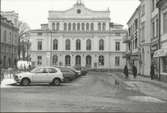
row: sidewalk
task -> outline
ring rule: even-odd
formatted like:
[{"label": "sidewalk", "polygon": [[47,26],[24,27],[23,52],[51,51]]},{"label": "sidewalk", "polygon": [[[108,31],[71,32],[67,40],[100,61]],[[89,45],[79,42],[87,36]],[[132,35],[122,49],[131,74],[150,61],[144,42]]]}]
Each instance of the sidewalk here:
[{"label": "sidewalk", "polygon": [[125,79],[125,75],[124,74],[119,72],[114,72],[116,73],[111,73],[113,74],[119,78],[119,81],[127,86],[129,86],[125,89],[132,90],[136,90],[141,92],[145,94],[146,95],[147,95],[161,99],[165,100],[166,102],[167,100],[167,83],[165,83],[160,81],[154,80],[150,80],[152,79],[140,76],[137,76],[137,77],[135,80],[132,75],[131,76],[130,74],[128,79]]}]

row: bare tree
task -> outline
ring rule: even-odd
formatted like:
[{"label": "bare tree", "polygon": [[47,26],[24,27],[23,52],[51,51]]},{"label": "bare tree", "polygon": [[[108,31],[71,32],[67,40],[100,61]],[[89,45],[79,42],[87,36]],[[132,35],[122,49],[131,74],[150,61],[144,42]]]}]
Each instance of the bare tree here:
[{"label": "bare tree", "polygon": [[19,32],[18,42],[19,40],[18,44],[19,42],[18,46],[19,44],[18,49],[18,55],[20,60],[21,55],[21,51],[22,53],[23,59],[25,59],[25,55],[26,51],[28,51],[29,44],[29,40],[30,32],[29,33],[30,28],[27,23],[21,22],[21,20],[18,24]]}]

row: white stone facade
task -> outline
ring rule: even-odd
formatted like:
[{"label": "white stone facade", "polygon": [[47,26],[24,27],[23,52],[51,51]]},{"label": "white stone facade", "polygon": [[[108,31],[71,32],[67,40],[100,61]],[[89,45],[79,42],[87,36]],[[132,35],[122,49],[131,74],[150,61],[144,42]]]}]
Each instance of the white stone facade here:
[{"label": "white stone facade", "polygon": [[[35,65],[55,65],[60,66],[64,65],[71,66],[79,65],[88,67],[93,68],[118,69],[123,69],[124,65],[125,65],[125,61],[122,57],[125,51],[125,44],[122,43],[122,36],[126,35],[126,31],[122,28],[123,26],[118,24],[114,24],[110,22],[110,10],[102,11],[94,11],[87,8],[81,3],[76,3],[73,8],[65,11],[49,11],[48,26],[43,24],[42,29],[36,30],[31,30],[31,35],[30,39],[31,45],[31,61],[35,63]],[[38,41],[42,41],[42,48],[40,51],[39,48]],[[68,42],[69,40],[70,44],[67,48]],[[116,48],[116,42],[117,44],[117,51]],[[53,56],[57,56],[56,58]]]}]

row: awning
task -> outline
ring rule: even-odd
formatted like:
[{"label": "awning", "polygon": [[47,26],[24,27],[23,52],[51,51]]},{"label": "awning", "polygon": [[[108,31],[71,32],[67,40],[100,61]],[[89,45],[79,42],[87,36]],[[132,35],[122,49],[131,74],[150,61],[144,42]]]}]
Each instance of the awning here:
[{"label": "awning", "polygon": [[154,52],[154,56],[152,57],[162,57],[167,56],[167,48],[162,48],[164,49],[160,49]]}]

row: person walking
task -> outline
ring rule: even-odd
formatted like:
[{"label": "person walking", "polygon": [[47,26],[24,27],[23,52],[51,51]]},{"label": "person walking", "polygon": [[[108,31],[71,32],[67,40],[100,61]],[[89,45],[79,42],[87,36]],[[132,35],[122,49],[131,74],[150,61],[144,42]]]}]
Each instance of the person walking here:
[{"label": "person walking", "polygon": [[129,77],[128,73],[128,69],[127,65],[125,65],[124,70],[125,78],[127,79]]},{"label": "person walking", "polygon": [[152,81],[155,77],[155,68],[153,62],[151,65],[151,66],[150,74],[151,78]]},{"label": "person walking", "polygon": [[135,65],[133,63],[132,70],[134,78],[138,77],[137,76],[137,69]]}]

